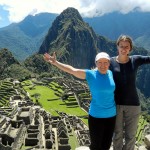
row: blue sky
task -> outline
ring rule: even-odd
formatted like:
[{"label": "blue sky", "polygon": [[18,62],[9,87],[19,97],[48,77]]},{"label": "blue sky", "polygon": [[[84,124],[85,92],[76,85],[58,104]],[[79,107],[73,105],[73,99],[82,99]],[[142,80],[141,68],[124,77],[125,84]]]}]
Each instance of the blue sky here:
[{"label": "blue sky", "polygon": [[144,12],[150,12],[150,0],[127,0],[123,1],[119,0],[0,0],[0,28],[1,28],[10,24],[11,23],[16,23],[22,21],[26,16],[30,14],[33,15],[43,12],[58,13],[58,14],[68,7],[73,7],[77,9],[82,16],[90,17],[104,15],[104,14],[116,11],[120,11],[122,13],[127,13],[132,11],[136,9],[137,10]]},{"label": "blue sky", "polygon": [[9,13],[6,9],[5,11],[1,5],[0,6],[0,27],[7,26],[10,22],[8,17]]}]

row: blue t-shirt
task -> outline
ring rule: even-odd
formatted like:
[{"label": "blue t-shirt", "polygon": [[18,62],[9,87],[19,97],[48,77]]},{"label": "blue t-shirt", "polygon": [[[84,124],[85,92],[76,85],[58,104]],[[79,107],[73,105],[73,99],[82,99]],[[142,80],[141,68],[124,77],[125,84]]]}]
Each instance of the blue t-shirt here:
[{"label": "blue t-shirt", "polygon": [[88,83],[89,87],[92,97],[91,103],[90,105],[89,114],[94,117],[97,118],[107,118],[112,117],[116,115],[116,106],[114,98],[115,83],[114,82],[112,73],[109,69],[106,74],[102,74],[97,70],[85,70],[86,74],[86,79]]}]

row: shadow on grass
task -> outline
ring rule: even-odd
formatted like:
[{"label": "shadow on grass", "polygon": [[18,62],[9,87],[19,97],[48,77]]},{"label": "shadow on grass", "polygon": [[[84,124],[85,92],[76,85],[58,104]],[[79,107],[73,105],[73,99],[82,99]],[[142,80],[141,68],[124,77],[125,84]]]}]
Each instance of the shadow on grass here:
[{"label": "shadow on grass", "polygon": [[71,98],[67,99],[67,101],[76,101],[76,99],[74,98],[69,99]]},{"label": "shadow on grass", "polygon": [[77,105],[79,104],[76,102],[70,102],[68,103],[64,103],[68,106]]},{"label": "shadow on grass", "polygon": [[47,101],[52,101],[61,100],[61,98],[57,98],[53,99],[47,99]]},{"label": "shadow on grass", "polygon": [[65,106],[68,108],[74,108],[79,107],[79,106],[76,100],[71,101],[69,100],[63,100],[64,103],[62,104],[62,103],[58,105],[67,105]]},{"label": "shadow on grass", "polygon": [[68,106],[77,105],[79,104],[76,102],[68,102],[70,103],[63,101],[65,103],[62,104],[62,103],[58,105],[64,105]]},{"label": "shadow on grass", "polygon": [[80,118],[88,119],[88,115],[85,115],[81,116],[76,116]]},{"label": "shadow on grass", "polygon": [[77,105],[75,106],[67,106],[67,108],[76,108],[80,106]]}]

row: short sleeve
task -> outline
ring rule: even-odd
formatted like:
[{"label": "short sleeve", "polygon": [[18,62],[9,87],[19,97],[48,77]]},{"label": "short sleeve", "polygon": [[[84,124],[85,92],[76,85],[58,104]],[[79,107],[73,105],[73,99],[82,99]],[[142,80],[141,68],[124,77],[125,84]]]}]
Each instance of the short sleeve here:
[{"label": "short sleeve", "polygon": [[86,76],[86,78],[85,78],[87,81],[91,79],[92,75],[92,70],[85,69],[87,70],[85,70]]}]

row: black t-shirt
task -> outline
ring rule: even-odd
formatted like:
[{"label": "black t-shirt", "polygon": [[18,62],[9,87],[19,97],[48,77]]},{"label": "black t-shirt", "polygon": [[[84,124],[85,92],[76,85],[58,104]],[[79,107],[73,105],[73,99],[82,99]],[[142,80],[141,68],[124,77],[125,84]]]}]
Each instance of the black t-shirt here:
[{"label": "black t-shirt", "polygon": [[132,55],[134,56],[130,56],[130,58],[128,62],[124,64],[119,63],[116,61],[116,57],[112,57],[110,61],[110,70],[112,71],[114,79],[116,85],[115,94],[115,100],[117,105],[124,105],[139,106],[140,104],[136,88],[136,76],[139,65],[140,66],[144,64],[149,64],[150,62],[150,56]]}]

